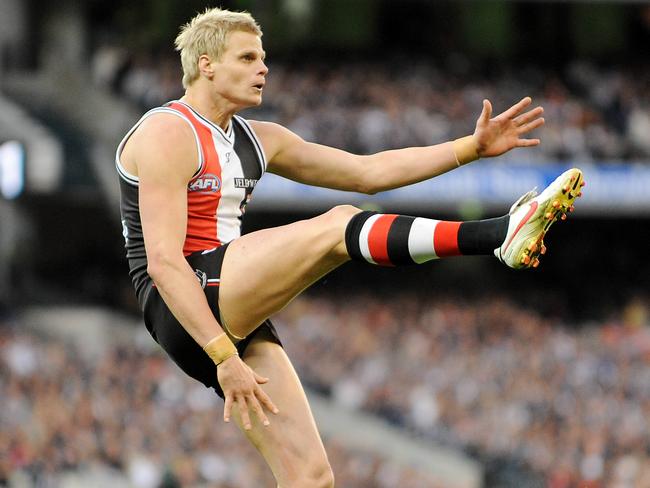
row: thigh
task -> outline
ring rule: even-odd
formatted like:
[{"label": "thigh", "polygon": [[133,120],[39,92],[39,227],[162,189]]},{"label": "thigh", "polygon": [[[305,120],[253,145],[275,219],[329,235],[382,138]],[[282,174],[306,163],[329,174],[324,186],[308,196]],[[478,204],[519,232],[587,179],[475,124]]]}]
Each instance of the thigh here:
[{"label": "thigh", "polygon": [[[269,382],[262,387],[279,409],[278,415],[268,414],[271,425],[265,428],[255,416],[251,415],[253,426],[249,432],[241,429],[266,460],[280,486],[293,486],[296,479],[318,479],[329,472],[329,463],[305,394],[298,377],[284,350],[275,342],[268,332],[261,332],[251,342],[244,353],[244,361],[258,373],[269,378]],[[241,425],[238,413],[234,406],[234,419]]]},{"label": "thigh", "polygon": [[318,217],[275,228],[258,231],[241,237],[230,243],[225,255],[221,273],[221,285],[219,304],[223,319],[232,333],[238,336],[246,336],[259,324],[282,308],[299,293],[323,276],[349,259],[345,246],[345,229],[350,219],[361,210],[348,206],[339,206]]}]

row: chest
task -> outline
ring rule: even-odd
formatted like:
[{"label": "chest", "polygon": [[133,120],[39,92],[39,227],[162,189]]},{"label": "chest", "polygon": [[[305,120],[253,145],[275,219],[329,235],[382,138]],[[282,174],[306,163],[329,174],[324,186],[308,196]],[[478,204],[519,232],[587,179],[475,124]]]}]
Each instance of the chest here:
[{"label": "chest", "polygon": [[212,134],[210,139],[202,144],[202,154],[203,160],[202,167],[197,176],[188,183],[188,191],[190,195],[201,195],[205,198],[210,196],[223,200],[229,200],[238,204],[249,199],[252,192],[264,172],[264,163],[257,140],[249,136],[244,128],[235,125],[231,137],[226,138],[221,134]]}]

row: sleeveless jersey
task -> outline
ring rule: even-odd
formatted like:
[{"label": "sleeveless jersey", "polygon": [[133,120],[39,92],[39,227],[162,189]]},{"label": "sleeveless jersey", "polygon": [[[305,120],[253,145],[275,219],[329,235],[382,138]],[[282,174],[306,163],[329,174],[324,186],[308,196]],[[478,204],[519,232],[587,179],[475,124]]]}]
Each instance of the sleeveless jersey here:
[{"label": "sleeveless jersey", "polygon": [[187,209],[188,215],[186,237],[183,248],[184,255],[215,248],[236,238],[241,235],[241,221],[246,205],[250,200],[254,187],[265,171],[266,161],[260,142],[249,123],[235,114],[226,132],[181,101],[174,101],[145,113],[142,117],[126,135],[117,148],[116,163],[120,186],[120,208],[126,252],[130,273],[140,305],[144,306],[145,292],[150,279],[146,271],[147,262],[139,210],[139,182],[137,177],[128,173],[120,163],[120,155],[128,139],[147,117],[159,113],[168,113],[177,116],[187,122],[192,129],[197,144],[198,156],[197,169],[187,187]]}]

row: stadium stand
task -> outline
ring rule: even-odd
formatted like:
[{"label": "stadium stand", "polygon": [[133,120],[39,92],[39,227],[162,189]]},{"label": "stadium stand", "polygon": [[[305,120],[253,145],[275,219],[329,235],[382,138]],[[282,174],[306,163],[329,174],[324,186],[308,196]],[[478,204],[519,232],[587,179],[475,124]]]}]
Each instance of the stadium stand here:
[{"label": "stadium stand", "polygon": [[395,295],[384,301],[367,295],[341,300],[329,298],[301,299],[287,309],[280,321],[292,336],[287,348],[310,385],[328,393],[339,403],[377,413],[408,429],[439,443],[520,460],[538,474],[539,480],[549,487],[596,486],[646,486],[650,481],[650,460],[646,451],[650,410],[648,366],[650,355],[650,317],[647,296],[632,299],[620,314],[600,323],[571,324],[559,316],[546,317],[502,298],[487,302],[438,297],[431,302],[419,300],[411,294]]},{"label": "stadium stand", "polygon": [[[555,247],[537,274],[509,274],[474,260],[435,264],[426,283],[445,276],[434,290],[423,291],[423,274],[397,272],[392,282],[378,269],[370,276],[349,265],[342,287],[323,287],[293,303],[276,320],[301,377],[314,393],[326,443],[339,486],[362,488],[449,488],[450,482],[411,462],[328,429],[334,412],[374,420],[436,453],[441,448],[483,471],[482,486],[505,488],[649,488],[650,342],[647,249],[650,208],[650,100],[648,63],[641,50],[650,29],[650,8],[641,2],[503,2],[533,15],[507,20],[524,57],[485,57],[481,65],[451,50],[466,33],[462,25],[418,14],[441,4],[442,13],[485,2],[405,2],[407,17],[394,10],[392,1],[376,1],[389,29],[383,41],[367,46],[386,59],[358,63],[340,54],[347,43],[305,42],[305,47],[329,55],[326,65],[292,59],[296,38],[269,48],[270,72],[262,106],[246,115],[283,123],[309,139],[364,153],[407,144],[427,144],[470,132],[484,96],[501,108],[524,94],[545,106],[547,122],[539,149],[463,169],[458,178],[501,185],[498,209],[518,193],[530,189],[527,168],[534,168],[540,179],[557,171],[555,164],[583,163],[589,185],[575,222],[549,237],[567,245]],[[85,306],[89,303],[137,311],[123,260],[113,163],[114,145],[142,111],[183,94],[164,24],[177,30],[182,2],[188,10],[204,8],[203,2],[160,1],[156,16],[138,18],[130,8],[148,9],[147,3],[7,0],[0,2],[0,145],[9,138],[22,140],[27,148],[27,190],[20,198],[0,205],[0,487],[40,487],[255,488],[274,485],[269,472],[234,427],[221,424],[219,402],[200,386],[186,379],[156,348],[137,319],[122,337],[113,321]],[[258,188],[245,222],[249,229],[309,216],[335,202],[323,193],[296,191],[280,213],[271,204],[294,192],[285,186],[262,186]],[[618,52],[583,59],[573,36],[576,16],[611,9],[622,38]],[[431,188],[409,187],[400,197],[379,197],[372,205],[412,212],[443,211],[452,217],[482,215],[490,195],[479,194],[463,207],[426,200]],[[70,303],[76,317],[53,313],[39,317],[46,330],[31,327],[24,310],[40,302]],[[413,62],[398,50],[419,41],[409,33],[424,28],[446,35],[451,25],[457,40],[432,37]],[[440,179],[450,202],[467,193],[446,176]],[[552,32],[525,42],[529,30],[545,24]],[[589,45],[601,46],[606,34],[585,32]],[[268,14],[278,2],[245,2]],[[89,199],[80,198],[89,185],[101,185],[103,199],[93,186]],[[299,9],[320,2],[279,2]],[[333,11],[347,8],[347,2],[328,2]],[[393,51],[382,51],[399,38],[405,41]],[[124,36],[130,24],[137,37]],[[366,60],[363,45],[354,54]],[[448,60],[436,52],[450,48]],[[372,283],[372,294],[359,292]]]},{"label": "stadium stand", "polygon": [[[555,488],[579,486],[646,486],[650,481],[650,460],[646,451],[650,402],[648,363],[650,356],[650,312],[647,299],[634,299],[609,321],[572,324],[559,317],[547,317],[504,299],[472,304],[458,297],[424,303],[407,294],[392,296],[390,301],[362,295],[348,296],[344,302],[331,296],[314,296],[298,299],[277,320],[299,372],[307,384],[347,410],[374,413],[422,439],[477,455],[489,467],[505,457],[514,460],[501,466],[499,476]],[[123,331],[108,319],[78,310],[75,316],[92,324],[89,334],[75,344],[51,334],[69,319],[51,322],[49,334],[37,334],[5,319],[0,334],[0,357],[3,363],[0,385],[4,406],[0,421],[0,441],[8,455],[3,462],[4,477],[40,479],[87,475],[86,470],[114,479],[129,479],[133,486],[154,486],[167,475],[169,486],[263,486],[269,479],[255,453],[238,438],[232,426],[213,426],[217,398],[201,386],[185,379],[152,345],[142,328]],[[420,470],[406,469],[376,454],[348,447],[334,436],[327,439],[341,486],[416,487],[446,486]],[[163,427],[171,422],[180,427],[172,433]],[[67,404],[67,409],[51,410],[47,405]],[[93,329],[105,331],[95,341]]]},{"label": "stadium stand", "polygon": [[[650,76],[648,68],[606,69],[587,62],[574,61],[563,74],[538,67],[508,68],[483,78],[478,71],[473,77],[460,79],[449,75],[434,64],[401,66],[401,60],[394,63],[288,65],[271,62],[264,106],[251,112],[251,116],[279,122],[308,139],[362,153],[371,153],[388,148],[430,144],[451,138],[472,128],[483,98],[489,98],[496,107],[505,107],[513,100],[528,95],[545,108],[545,116],[554,122],[538,132],[545,144],[532,153],[510,152],[498,161],[534,162],[540,164],[550,160],[594,161],[599,160],[639,160],[650,156],[650,143],[646,135],[650,129],[650,96],[645,85]],[[118,94],[145,110],[182,96],[182,88],[177,78],[177,59],[138,53],[128,56],[125,49],[114,46],[102,46],[95,55],[95,78],[101,86],[110,87]]]},{"label": "stadium stand", "polygon": [[[272,485],[272,477],[258,455],[242,438],[234,425],[215,425],[215,411],[221,403],[213,393],[182,375],[160,352],[141,327],[135,328],[118,315],[87,308],[29,310],[18,319],[0,321],[0,391],[4,406],[0,415],[0,449],[6,453],[0,464],[0,486],[22,487],[39,486],[128,486],[136,488],[185,487],[253,488]],[[432,452],[430,447],[418,447],[398,432],[383,433],[389,428],[362,415],[339,411],[326,400],[316,398],[317,414],[331,418],[323,431],[340,486],[472,488],[480,486],[480,471],[474,463],[455,453]],[[401,449],[397,452],[372,446],[373,441],[388,446],[388,439]],[[363,429],[370,426],[375,434],[363,443]],[[76,333],[80,321],[87,324],[87,333],[82,336]],[[419,451],[420,464],[412,463],[413,451]],[[51,405],[67,405],[53,410]],[[355,442],[350,442],[350,435],[356,436]]]}]

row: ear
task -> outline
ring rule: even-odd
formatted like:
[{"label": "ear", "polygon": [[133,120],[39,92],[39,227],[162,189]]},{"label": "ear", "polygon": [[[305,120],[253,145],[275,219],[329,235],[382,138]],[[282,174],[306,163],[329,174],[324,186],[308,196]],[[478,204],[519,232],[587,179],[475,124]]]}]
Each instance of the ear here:
[{"label": "ear", "polygon": [[204,54],[199,57],[198,62],[198,67],[200,73],[210,79],[214,76],[214,70],[212,62],[209,56]]}]

